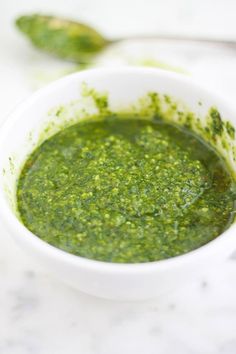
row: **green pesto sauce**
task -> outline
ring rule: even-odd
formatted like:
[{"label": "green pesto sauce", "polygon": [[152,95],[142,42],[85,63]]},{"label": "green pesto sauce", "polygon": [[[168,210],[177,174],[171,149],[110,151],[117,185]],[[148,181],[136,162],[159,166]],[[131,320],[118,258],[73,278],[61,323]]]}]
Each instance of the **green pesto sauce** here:
[{"label": "green pesto sauce", "polygon": [[[131,263],[154,261],[164,259],[186,253],[199,247],[214,239],[226,229],[233,220],[235,192],[233,180],[223,161],[214,150],[188,129],[159,120],[150,120],[108,116],[104,119],[92,120],[84,120],[70,127],[65,128],[41,144],[29,157],[23,168],[18,182],[17,195],[18,208],[23,224],[43,240],[67,252],[84,257],[103,261]],[[215,116],[216,131],[220,131],[219,117]]]}]

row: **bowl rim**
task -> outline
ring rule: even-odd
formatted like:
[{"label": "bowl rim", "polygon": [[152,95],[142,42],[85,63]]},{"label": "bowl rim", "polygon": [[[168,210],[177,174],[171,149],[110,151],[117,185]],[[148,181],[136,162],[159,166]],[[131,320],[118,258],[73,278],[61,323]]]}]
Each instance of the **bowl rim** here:
[{"label": "bowl rim", "polygon": [[[52,245],[41,239],[24,226],[7,204],[3,183],[0,183],[0,200],[1,220],[4,221],[15,238],[39,251],[52,259],[56,258],[63,262],[90,269],[102,272],[130,273],[154,271],[158,269],[166,269],[183,264],[187,264],[193,261],[198,261],[204,257],[212,253],[218,253],[223,251],[228,253],[233,252],[232,246],[235,242],[234,233],[236,234],[236,223],[231,224],[227,229],[213,240],[198,248],[184,254],[161,260],[141,263],[115,263],[86,258],[69,253]],[[68,75],[53,82],[35,92],[18,104],[6,118],[0,129],[0,156],[4,142],[4,138],[11,130],[14,126],[14,124],[30,106],[37,104],[37,100],[48,94],[53,94],[54,89],[62,88],[72,81],[79,79],[113,74],[121,74],[128,73],[148,75],[154,75],[176,81],[182,85],[188,85],[203,93],[204,96],[210,99],[218,100],[221,105],[225,106],[232,111],[236,118],[236,110],[231,101],[225,98],[201,85],[192,79],[179,73],[171,72],[156,68],[132,67],[121,67],[119,68],[100,68],[90,69]]]}]

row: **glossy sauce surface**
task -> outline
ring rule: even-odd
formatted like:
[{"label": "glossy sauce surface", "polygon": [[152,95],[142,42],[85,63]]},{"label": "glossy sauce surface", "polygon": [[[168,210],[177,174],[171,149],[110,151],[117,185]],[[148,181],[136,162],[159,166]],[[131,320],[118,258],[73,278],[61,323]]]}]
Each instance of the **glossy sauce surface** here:
[{"label": "glossy sauce surface", "polygon": [[233,179],[222,160],[215,151],[206,144],[197,136],[185,129],[159,120],[151,121],[143,119],[107,117],[103,119],[82,121],[61,131],[47,140],[34,151],[24,165],[18,183],[17,194],[18,208],[22,222],[34,233],[43,240],[65,251],[84,257],[103,261],[129,263],[155,261],[179,255],[195,249],[214,239],[226,229],[232,221],[235,195]]}]

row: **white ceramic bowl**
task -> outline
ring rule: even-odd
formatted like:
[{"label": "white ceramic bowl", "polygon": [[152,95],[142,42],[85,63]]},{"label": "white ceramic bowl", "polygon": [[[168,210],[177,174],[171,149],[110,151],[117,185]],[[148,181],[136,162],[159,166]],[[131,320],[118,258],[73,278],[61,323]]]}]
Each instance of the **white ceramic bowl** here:
[{"label": "white ceramic bowl", "polygon": [[[102,69],[90,70],[71,75],[55,82],[35,93],[12,113],[0,131],[0,216],[14,238],[20,245],[50,272],[59,278],[86,293],[101,297],[115,299],[142,299],[154,297],[190,281],[197,273],[200,265],[208,265],[224,258],[231,253],[236,245],[235,224],[215,240],[200,248],[184,255],[161,261],[139,264],[116,264],[97,261],[75,256],[60,250],[46,243],[30,232],[18,219],[12,208],[12,199],[14,199],[17,174],[27,155],[32,149],[44,121],[48,119],[48,111],[53,107],[78,98],[80,94],[79,88],[84,82],[99,91],[105,91],[109,93],[110,104],[112,108],[124,107],[132,103],[149,91],[155,91],[168,94],[187,103],[192,111],[204,116],[210,106],[217,106],[222,115],[232,122],[236,127],[236,111],[224,100],[208,92],[182,75],[154,69],[140,68],[123,68],[119,69]],[[232,168],[235,168],[231,159]],[[12,159],[9,164],[9,156]],[[10,166],[11,172],[7,172]],[[200,100],[202,105],[197,104]]]}]

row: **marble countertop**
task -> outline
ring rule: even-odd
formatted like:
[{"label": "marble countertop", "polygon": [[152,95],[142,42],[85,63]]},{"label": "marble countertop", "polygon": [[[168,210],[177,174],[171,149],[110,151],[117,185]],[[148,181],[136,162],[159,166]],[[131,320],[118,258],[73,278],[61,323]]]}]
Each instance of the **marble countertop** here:
[{"label": "marble countertop", "polygon": [[[236,354],[236,244],[231,256],[218,264],[211,264],[208,269],[201,269],[198,277],[191,283],[167,296],[150,301],[136,302],[116,302],[94,298],[81,293],[59,282],[40,269],[37,264],[16,245],[5,230],[0,217],[0,354],[173,354]],[[0,6],[1,27],[0,38],[1,49],[0,62],[0,88],[1,92],[0,123],[4,121],[8,112],[18,103],[37,88],[58,77],[75,69],[73,65],[49,58],[33,49],[16,32],[11,24],[12,19],[19,13],[42,10],[77,17],[95,24],[109,36],[118,36],[128,33],[174,32],[198,35],[210,35],[231,38],[236,37],[235,13],[236,9],[235,0],[210,0],[202,1],[188,0],[144,1],[129,1],[83,0],[79,2],[71,0],[45,1],[9,0]],[[124,42],[106,53],[98,59],[97,65],[110,65],[139,64],[150,59],[180,68],[187,75],[234,101],[236,96],[236,50],[206,46],[198,46],[178,44],[132,42]],[[124,14],[124,5],[127,10]]]}]

